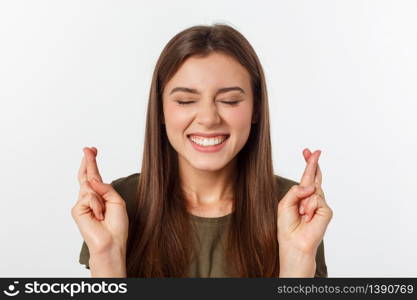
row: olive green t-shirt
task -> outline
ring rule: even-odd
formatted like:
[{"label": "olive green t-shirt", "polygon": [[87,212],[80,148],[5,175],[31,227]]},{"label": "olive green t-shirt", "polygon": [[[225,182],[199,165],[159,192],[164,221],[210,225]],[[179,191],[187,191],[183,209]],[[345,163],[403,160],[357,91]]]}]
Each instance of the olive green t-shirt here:
[{"label": "olive green t-shirt", "polygon": [[[199,244],[196,239],[195,246],[196,254],[189,268],[188,277],[228,277],[224,270],[226,262],[224,255],[226,243],[227,230],[231,219],[232,213],[221,217],[209,218],[192,215],[190,216],[198,236]],[[135,210],[134,206],[137,186],[140,173],[136,173],[114,180],[111,184],[126,202],[129,219],[131,219],[132,215]],[[324,249],[324,245],[322,240],[317,250],[316,259],[316,268],[315,277],[327,277],[327,267],[325,262]],[[298,183],[275,174],[275,177],[278,182],[278,199],[281,200],[288,191],[292,185],[298,184]],[[79,263],[85,265],[89,270],[89,253],[87,245],[83,242],[79,258]]]}]

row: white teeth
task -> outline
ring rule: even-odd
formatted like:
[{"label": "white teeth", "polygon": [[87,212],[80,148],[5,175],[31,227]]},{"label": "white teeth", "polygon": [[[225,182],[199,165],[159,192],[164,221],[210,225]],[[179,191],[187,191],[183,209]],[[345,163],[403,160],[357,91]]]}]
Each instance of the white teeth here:
[{"label": "white teeth", "polygon": [[191,136],[190,139],[195,143],[202,146],[211,146],[220,144],[227,138],[224,136],[212,138],[206,138],[194,136]]}]

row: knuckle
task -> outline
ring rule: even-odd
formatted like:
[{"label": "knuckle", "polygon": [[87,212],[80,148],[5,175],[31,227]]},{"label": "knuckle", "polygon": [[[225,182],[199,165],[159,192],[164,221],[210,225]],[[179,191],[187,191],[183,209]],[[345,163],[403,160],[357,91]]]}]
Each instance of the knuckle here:
[{"label": "knuckle", "polygon": [[80,186],[80,191],[92,191],[92,190],[88,184],[87,181],[84,181]]},{"label": "knuckle", "polygon": [[107,192],[106,190],[106,195],[111,197],[115,197],[119,196],[119,195],[115,189],[110,185],[109,184],[105,184],[108,188]]},{"label": "knuckle", "polygon": [[83,198],[86,200],[91,201],[89,202],[94,201],[96,200],[96,195],[93,193],[88,191],[88,193],[87,191]]},{"label": "knuckle", "polygon": [[86,195],[85,191],[80,191],[78,195],[78,200],[80,200],[85,197],[85,193]]},{"label": "knuckle", "polygon": [[[285,199],[281,199],[278,203],[277,208],[279,214],[285,207],[286,205]],[[126,206],[125,200],[124,202],[122,199],[121,203],[122,201],[124,206],[125,205]]]},{"label": "knuckle", "polygon": [[315,194],[314,197],[316,201],[322,201],[323,199],[323,197],[321,195],[317,194]]},{"label": "knuckle", "polygon": [[79,193],[79,195],[78,193],[80,199],[84,197],[85,197],[85,195],[90,191],[86,190],[88,189],[80,188]]},{"label": "knuckle", "polygon": [[297,185],[293,185],[290,189],[292,193],[298,193],[301,189],[300,185],[296,184]]},{"label": "knuckle", "polygon": [[306,202],[305,206],[306,205],[308,211],[312,210],[313,208],[317,206],[317,200],[315,196],[314,195],[312,196],[308,198],[307,198]]},{"label": "knuckle", "polygon": [[81,188],[87,189],[91,188],[90,187],[88,183],[88,180],[84,180],[81,185]]},{"label": "knuckle", "polygon": [[314,210],[316,206],[316,202],[314,201],[309,201],[306,206],[306,211],[310,212]]}]

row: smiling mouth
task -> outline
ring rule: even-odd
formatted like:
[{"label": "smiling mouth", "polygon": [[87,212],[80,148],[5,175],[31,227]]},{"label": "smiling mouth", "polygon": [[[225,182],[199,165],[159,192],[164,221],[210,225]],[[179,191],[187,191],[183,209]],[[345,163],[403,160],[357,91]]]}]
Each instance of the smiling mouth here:
[{"label": "smiling mouth", "polygon": [[212,137],[209,138],[195,135],[188,135],[188,138],[194,143],[202,147],[210,147],[222,144],[223,143],[228,139],[230,135],[224,135]]}]

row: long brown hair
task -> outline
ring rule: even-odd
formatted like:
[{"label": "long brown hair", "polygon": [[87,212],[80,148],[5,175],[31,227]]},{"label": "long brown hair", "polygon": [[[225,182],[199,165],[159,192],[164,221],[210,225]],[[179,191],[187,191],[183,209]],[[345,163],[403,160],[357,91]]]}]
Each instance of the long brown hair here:
[{"label": "long brown hair", "polygon": [[215,50],[231,56],[247,69],[250,74],[254,100],[254,120],[247,143],[238,154],[237,159],[239,170],[234,186],[234,210],[230,224],[226,254],[228,263],[225,267],[230,277],[277,277],[279,273],[279,262],[276,215],[277,207],[276,184],[272,166],[268,101],[264,74],[259,60],[253,48],[243,35],[228,25],[216,24],[210,26],[194,26],[175,35],[164,48],[156,64],[151,85],[148,104],[143,158],[136,199],[136,210],[130,223],[127,253],[127,277],[187,277],[188,268],[193,254],[192,229],[183,194],[179,184],[178,155],[168,141],[163,120],[162,95],[165,85],[188,57],[195,55],[204,56]]}]

